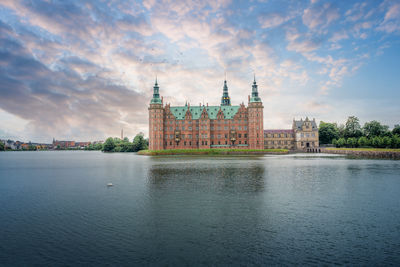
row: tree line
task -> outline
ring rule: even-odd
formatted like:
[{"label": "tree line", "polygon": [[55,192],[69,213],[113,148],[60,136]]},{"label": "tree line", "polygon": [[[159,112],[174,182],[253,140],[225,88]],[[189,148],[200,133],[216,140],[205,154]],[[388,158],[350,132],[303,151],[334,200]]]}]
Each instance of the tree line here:
[{"label": "tree line", "polygon": [[375,120],[365,123],[362,128],[358,118],[354,116],[349,116],[345,124],[340,124],[338,127],[337,123],[329,123],[321,121],[319,127],[319,139],[320,145],[331,144],[337,147],[347,147],[351,148],[360,147],[385,148],[400,148],[400,125],[397,124],[392,130],[389,130],[389,126],[381,124],[381,123]]},{"label": "tree line", "polygon": [[148,148],[148,140],[143,137],[145,136],[141,133],[135,136],[132,142],[130,142],[128,138],[125,137],[124,139],[108,137],[102,146],[101,150],[104,152],[136,152],[142,150],[144,150]]}]

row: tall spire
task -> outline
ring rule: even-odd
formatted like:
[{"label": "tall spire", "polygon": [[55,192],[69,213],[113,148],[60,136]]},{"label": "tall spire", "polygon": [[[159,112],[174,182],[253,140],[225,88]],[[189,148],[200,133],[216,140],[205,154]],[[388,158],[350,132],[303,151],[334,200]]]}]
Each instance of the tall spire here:
[{"label": "tall spire", "polygon": [[224,80],[223,95],[221,99],[221,106],[229,106],[231,105],[230,100],[230,96],[229,98],[227,83],[226,79]]},{"label": "tall spire", "polygon": [[156,75],[155,84],[153,88],[153,98],[151,100],[150,104],[162,104],[162,103],[159,92],[159,87],[157,81],[157,77]]},{"label": "tall spire", "polygon": [[252,92],[250,100],[251,104],[253,102],[261,102],[261,98],[259,97],[258,90],[258,85],[256,84],[255,73],[254,75],[254,79],[252,87]]}]

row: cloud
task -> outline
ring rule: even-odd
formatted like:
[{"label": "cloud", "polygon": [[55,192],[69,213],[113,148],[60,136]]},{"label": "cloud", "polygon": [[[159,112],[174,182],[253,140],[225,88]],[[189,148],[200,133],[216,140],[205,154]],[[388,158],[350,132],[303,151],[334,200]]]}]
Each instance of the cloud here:
[{"label": "cloud", "polygon": [[[119,132],[121,125],[128,124],[128,132],[133,133],[143,129],[147,124],[145,96],[122,86],[108,84],[108,81],[97,77],[91,77],[84,79],[78,75],[74,68],[91,68],[96,67],[93,63],[74,57],[63,59],[64,69],[60,70],[51,70],[33,57],[28,50],[16,41],[7,36],[0,38],[0,44],[8,43],[0,53],[0,95],[0,108],[29,122],[26,130],[34,136],[40,132],[41,138],[49,138],[54,135],[65,139],[71,136],[79,136],[83,138],[104,138],[104,134],[112,135]],[[128,117],[122,118],[124,113],[129,113]]]},{"label": "cloud", "polygon": [[400,4],[395,2],[394,3],[396,4],[393,4],[389,5],[385,14],[384,19],[379,25],[376,30],[387,32],[385,33],[391,33],[400,32]]},{"label": "cloud", "polygon": [[326,4],[320,5],[312,6],[304,10],[303,16],[302,17],[304,25],[305,25],[311,29],[316,29],[317,27],[321,28],[321,29],[326,27],[332,22],[336,20],[340,17],[338,9],[329,3],[324,3]]},{"label": "cloud", "polygon": [[286,33],[286,38],[288,42],[288,44],[286,48],[290,51],[294,51],[300,53],[304,53],[313,51],[319,48],[321,42],[310,35],[305,34],[301,34],[295,29],[288,29]]},{"label": "cloud", "polygon": [[276,27],[286,22],[292,18],[291,16],[282,16],[281,14],[275,13],[269,13],[271,14],[266,14],[259,17],[258,20],[260,24],[261,28],[271,28]]}]

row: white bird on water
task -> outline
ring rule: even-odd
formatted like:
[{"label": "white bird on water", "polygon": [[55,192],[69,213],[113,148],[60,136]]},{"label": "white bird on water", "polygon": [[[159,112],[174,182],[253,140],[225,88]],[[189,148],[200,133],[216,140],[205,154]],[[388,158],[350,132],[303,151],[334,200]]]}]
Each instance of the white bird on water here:
[{"label": "white bird on water", "polygon": [[112,183],[108,183],[107,186],[108,187],[112,187],[114,185]]}]

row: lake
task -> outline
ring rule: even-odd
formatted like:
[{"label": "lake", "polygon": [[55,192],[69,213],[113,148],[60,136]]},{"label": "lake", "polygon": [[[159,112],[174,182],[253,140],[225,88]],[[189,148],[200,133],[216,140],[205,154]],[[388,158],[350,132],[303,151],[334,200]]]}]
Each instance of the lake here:
[{"label": "lake", "polygon": [[[0,265],[90,266],[155,265],[257,265],[400,265],[400,161],[351,159],[340,156],[321,154],[302,154],[251,156],[140,156],[133,153],[108,153],[81,151],[50,151],[46,152],[0,152]],[[106,187],[107,183],[112,183],[114,187]]]}]

